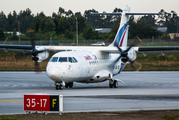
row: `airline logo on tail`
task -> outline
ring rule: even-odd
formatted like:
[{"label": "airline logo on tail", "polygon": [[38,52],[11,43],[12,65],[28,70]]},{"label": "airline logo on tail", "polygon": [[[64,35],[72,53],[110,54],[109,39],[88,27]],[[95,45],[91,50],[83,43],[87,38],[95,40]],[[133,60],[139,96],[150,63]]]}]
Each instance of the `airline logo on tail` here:
[{"label": "airline logo on tail", "polygon": [[116,39],[116,41],[115,41],[117,46],[122,47],[124,40],[125,34],[126,36],[126,32],[128,29],[129,21],[119,30],[118,35]]}]

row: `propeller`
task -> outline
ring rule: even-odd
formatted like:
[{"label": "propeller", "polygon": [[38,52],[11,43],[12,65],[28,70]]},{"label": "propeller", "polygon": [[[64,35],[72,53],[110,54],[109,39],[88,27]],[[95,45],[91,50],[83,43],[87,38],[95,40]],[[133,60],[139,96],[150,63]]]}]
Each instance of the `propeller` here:
[{"label": "propeller", "polygon": [[115,62],[117,62],[121,57],[126,58],[131,62],[132,61],[128,58],[127,54],[128,56],[128,51],[135,45],[132,45],[125,50],[122,50],[118,45],[117,47],[121,54]]},{"label": "propeller", "polygon": [[132,47],[136,46],[133,42],[126,50],[122,50],[118,45],[116,45],[121,54],[116,60],[115,62],[116,62],[120,59],[122,58],[122,61],[126,63],[128,60],[136,70],[137,71],[139,71],[142,67],[142,65],[136,61],[134,60],[136,59],[132,60],[128,57],[128,54]]},{"label": "propeller", "polygon": [[[33,56],[32,59],[34,61],[35,69],[36,72],[41,71],[40,66],[39,68],[39,63],[38,62],[39,58],[37,57],[38,53],[43,52],[44,51],[39,51],[36,49],[35,48],[35,42],[33,38],[33,33],[36,31],[34,30],[29,30],[28,32],[30,35],[30,39],[32,48],[31,55]],[[35,74],[40,74],[38,73],[37,73]]]}]

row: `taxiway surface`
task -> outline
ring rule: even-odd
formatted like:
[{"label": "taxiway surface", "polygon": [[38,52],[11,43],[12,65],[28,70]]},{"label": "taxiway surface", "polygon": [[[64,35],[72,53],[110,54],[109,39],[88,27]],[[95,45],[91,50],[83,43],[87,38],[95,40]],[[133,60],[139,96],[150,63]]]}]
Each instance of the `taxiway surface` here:
[{"label": "taxiway surface", "polygon": [[125,82],[126,84],[118,83],[118,88],[108,88],[108,81],[102,83],[84,84],[75,82],[72,89],[57,90],[56,91],[52,81],[48,78],[45,72],[39,75],[33,72],[0,72],[0,114],[20,114],[24,113],[23,108],[23,95],[26,94],[42,93],[53,94],[60,94],[64,96],[64,112],[74,112],[109,111],[122,111],[145,110],[156,110],[175,109],[179,109],[179,72],[123,72],[119,75],[114,77]]}]

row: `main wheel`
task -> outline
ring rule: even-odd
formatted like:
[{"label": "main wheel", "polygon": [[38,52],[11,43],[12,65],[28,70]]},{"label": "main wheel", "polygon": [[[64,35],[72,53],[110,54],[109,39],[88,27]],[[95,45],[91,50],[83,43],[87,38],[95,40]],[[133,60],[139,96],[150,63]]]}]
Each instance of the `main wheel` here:
[{"label": "main wheel", "polygon": [[114,86],[114,88],[116,88],[118,87],[118,83],[115,79],[113,84]]},{"label": "main wheel", "polygon": [[74,87],[73,86],[73,82],[70,82],[69,85],[70,88]]},{"label": "main wheel", "polygon": [[109,87],[112,88],[113,88],[113,84],[110,84]]},{"label": "main wheel", "polygon": [[56,90],[59,90],[60,88],[60,86],[58,85],[56,85]]},{"label": "main wheel", "polygon": [[69,87],[69,83],[65,83],[65,88],[68,88]]},{"label": "main wheel", "polygon": [[60,84],[60,90],[64,89],[63,88],[63,85]]}]

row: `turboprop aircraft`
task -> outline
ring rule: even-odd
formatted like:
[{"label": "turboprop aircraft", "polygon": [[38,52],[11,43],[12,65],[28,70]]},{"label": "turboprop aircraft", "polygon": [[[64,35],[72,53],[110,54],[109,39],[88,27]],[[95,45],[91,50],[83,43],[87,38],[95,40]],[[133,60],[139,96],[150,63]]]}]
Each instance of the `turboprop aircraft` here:
[{"label": "turboprop aircraft", "polygon": [[122,82],[121,80],[117,80],[112,77],[116,75],[120,74],[126,65],[130,63],[134,64],[137,57],[137,53],[143,54],[166,53],[170,53],[179,52],[179,47],[139,47],[131,46],[127,47],[128,34],[129,26],[129,19],[130,15],[157,15],[160,13],[130,13],[130,7],[126,6],[121,13],[93,13],[91,14],[115,15],[121,15],[121,20],[120,25],[114,40],[109,46],[99,46],[101,47],[93,46],[35,46],[34,41],[32,41],[32,46],[22,45],[0,45],[0,49],[9,50],[31,51],[33,61],[36,63],[41,62],[49,57],[49,52],[57,51],[51,58],[48,63],[46,68],[46,72],[49,78],[53,80],[57,90],[59,89],[63,89],[63,86],[71,88],[73,87],[73,82],[89,83],[93,83],[102,82],[108,80],[110,88],[117,88],[118,82]]}]

